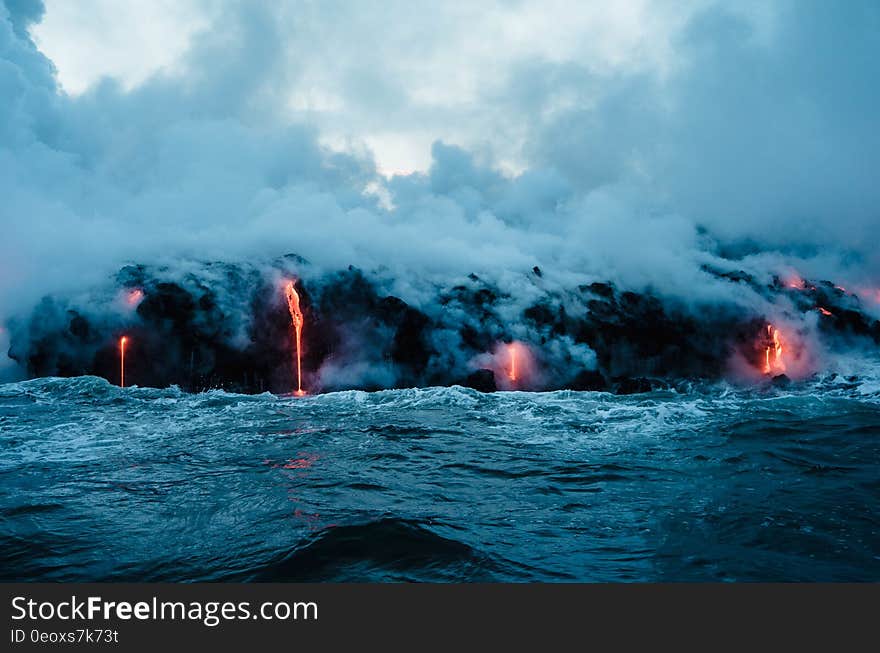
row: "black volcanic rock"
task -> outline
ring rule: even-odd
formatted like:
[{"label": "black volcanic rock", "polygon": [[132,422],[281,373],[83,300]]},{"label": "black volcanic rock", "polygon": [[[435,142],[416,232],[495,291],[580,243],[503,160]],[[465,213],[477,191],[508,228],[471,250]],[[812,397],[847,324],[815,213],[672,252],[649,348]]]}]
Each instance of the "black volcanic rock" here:
[{"label": "black volcanic rock", "polygon": [[704,312],[702,325],[694,313],[670,301],[664,302],[649,293],[624,292],[615,295],[613,287],[607,284],[591,284],[590,292],[602,298],[587,300],[588,313],[570,318],[566,333],[570,333],[576,341],[587,344],[596,354],[599,370],[608,377],[676,377],[689,378],[699,376],[716,377],[721,374],[726,355],[726,340],[729,336],[730,316],[721,312]]},{"label": "black volcanic rock", "polygon": [[394,296],[388,296],[378,300],[377,310],[377,314],[384,322],[391,323],[396,323],[400,321],[409,307],[404,301]]},{"label": "black volcanic rock", "polygon": [[613,298],[614,294],[614,287],[610,284],[598,282],[590,283],[586,288],[590,292],[604,298]]},{"label": "black volcanic rock", "polygon": [[641,377],[634,377],[632,378],[625,378],[617,381],[614,391],[615,394],[622,395],[637,394],[649,392],[660,389],[666,389],[669,387],[667,383],[658,379],[652,379]]},{"label": "black volcanic rock", "polygon": [[854,310],[846,309],[833,312],[836,319],[836,326],[838,330],[850,332],[857,335],[867,335],[872,336],[876,341],[878,332],[877,321],[873,321],[868,317],[862,313]]},{"label": "black volcanic rock", "polygon": [[604,391],[608,389],[608,385],[601,373],[595,370],[583,370],[571,381],[565,387],[568,389],[579,391]]},{"label": "black volcanic rock", "polygon": [[439,303],[445,305],[451,303],[456,303],[463,306],[486,310],[493,306],[501,295],[498,289],[487,284],[475,275],[471,274],[467,277],[471,281],[471,285],[456,285],[439,297]]},{"label": "black volcanic rock", "polygon": [[191,334],[192,330],[190,327],[194,319],[196,308],[196,302],[191,294],[178,284],[162,282],[157,284],[148,290],[143,300],[137,307],[137,313],[146,322],[151,323],[182,335]]},{"label": "black volcanic rock", "polygon": [[429,324],[429,319],[425,314],[408,306],[404,311],[393,339],[391,350],[391,358],[396,363],[408,366],[417,374],[422,374],[431,354],[431,349],[426,340],[426,331]]},{"label": "black volcanic rock", "polygon": [[[357,268],[350,267],[346,270],[335,274],[325,279],[320,294],[319,310],[326,316],[331,316],[336,320],[346,322],[375,313],[380,300],[373,283]],[[394,302],[391,301],[378,314],[384,315],[394,311]]]},{"label": "black volcanic rock", "polygon": [[783,388],[789,387],[792,383],[790,378],[784,374],[780,374],[773,377],[771,382],[774,386],[778,387]]},{"label": "black volcanic rock", "polygon": [[[395,286],[387,276],[351,269],[305,276],[302,260],[287,256],[269,266],[213,262],[176,268],[129,265],[118,272],[111,287],[99,288],[88,300],[47,297],[27,315],[10,320],[9,356],[20,362],[31,376],[97,374],[115,382],[118,378],[118,338],[124,334],[130,337],[126,358],[127,380],[142,386],[178,385],[187,390],[222,388],[242,392],[287,392],[295,385],[295,337],[279,280],[294,280],[304,316],[302,364],[305,385],[312,391],[357,387],[413,387],[457,383],[469,372],[473,361],[503,354],[502,345],[521,338],[535,358],[534,389],[612,390],[622,395],[667,388],[665,380],[724,378],[734,352],[759,371],[768,344],[761,339],[775,316],[755,314],[731,303],[697,305],[663,296],[662,289],[620,290],[610,283],[595,282],[568,289],[545,289],[540,270],[524,271],[522,278],[528,292],[520,293],[472,274],[445,284],[425,285],[418,307],[387,293]],[[852,348],[880,342],[880,324],[858,297],[825,280],[794,287],[762,285],[766,299],[783,298],[791,310],[789,329],[804,315],[804,328],[816,326],[826,345]],[[490,369],[470,373],[462,384],[488,392],[498,389]],[[756,281],[735,268],[733,272],[705,269],[720,282],[752,286]],[[137,308],[124,302],[134,288],[144,293]],[[582,370],[588,347],[595,356],[597,370]]]},{"label": "black volcanic rock", "polygon": [[724,271],[705,264],[699,269],[718,278],[737,283],[747,284],[753,288],[757,289],[761,286],[754,277],[742,270],[730,270]]},{"label": "black volcanic rock", "polygon": [[497,391],[497,389],[494,372],[488,369],[480,369],[467,376],[461,384],[462,386],[472,388],[481,392],[489,393]]},{"label": "black volcanic rock", "polygon": [[524,317],[539,326],[552,325],[556,318],[556,312],[545,304],[536,304],[525,309],[523,313]]}]

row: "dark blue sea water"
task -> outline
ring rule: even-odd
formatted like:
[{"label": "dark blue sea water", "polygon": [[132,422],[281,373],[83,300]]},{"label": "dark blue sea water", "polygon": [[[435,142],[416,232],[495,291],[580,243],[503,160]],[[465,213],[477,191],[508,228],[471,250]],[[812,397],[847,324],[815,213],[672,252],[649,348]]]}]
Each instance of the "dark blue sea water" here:
[{"label": "dark blue sea water", "polygon": [[301,399],[114,387],[99,378],[43,379],[0,386],[0,576],[4,580],[78,581],[109,580],[166,581],[639,581],[880,581],[880,386],[834,378],[791,389],[737,389],[719,386],[627,396],[577,392],[483,394],[460,388],[335,393]]}]

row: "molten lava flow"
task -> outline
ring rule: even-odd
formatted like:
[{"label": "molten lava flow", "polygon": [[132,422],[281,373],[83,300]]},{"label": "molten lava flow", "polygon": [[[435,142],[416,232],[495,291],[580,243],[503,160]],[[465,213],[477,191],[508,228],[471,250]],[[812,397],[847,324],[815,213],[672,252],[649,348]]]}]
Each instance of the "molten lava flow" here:
[{"label": "molten lava flow", "polygon": [[534,357],[528,345],[520,341],[513,341],[508,343],[501,343],[496,349],[494,356],[494,362],[491,366],[500,389],[509,390],[518,390],[527,389],[533,384],[536,371]]},{"label": "molten lava flow", "polygon": [[120,361],[120,387],[125,387],[125,350],[127,342],[127,336],[122,336],[119,341]]},{"label": "molten lava flow", "polygon": [[296,365],[297,377],[297,389],[295,393],[298,396],[303,396],[306,392],[302,389],[301,366],[301,337],[304,320],[299,303],[299,296],[295,289],[293,281],[288,281],[285,287],[285,293],[292,322],[294,328],[295,336]]},{"label": "molten lava flow", "polygon": [[801,291],[810,290],[815,291],[817,286],[810,284],[796,273],[792,273],[786,277],[783,283],[788,288]]},{"label": "molten lava flow", "polygon": [[138,305],[142,301],[144,297],[144,291],[138,288],[128,290],[126,297],[126,301],[128,305],[133,307]]},{"label": "molten lava flow", "polygon": [[768,344],[765,348],[765,356],[764,373],[777,375],[785,372],[785,365],[783,359],[783,347],[780,335],[779,330],[768,324],[767,329]]},{"label": "molten lava flow", "polygon": [[508,373],[508,377],[510,380],[515,382],[517,379],[517,352],[516,348],[514,344],[508,345],[508,349],[510,360],[510,367]]}]

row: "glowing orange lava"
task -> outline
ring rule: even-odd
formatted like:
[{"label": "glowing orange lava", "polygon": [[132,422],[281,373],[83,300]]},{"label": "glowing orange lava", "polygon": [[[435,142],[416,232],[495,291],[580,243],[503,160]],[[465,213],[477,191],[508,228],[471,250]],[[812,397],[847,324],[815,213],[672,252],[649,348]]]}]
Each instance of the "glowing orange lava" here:
[{"label": "glowing orange lava", "polygon": [[295,392],[296,396],[302,396],[306,393],[302,388],[301,361],[301,338],[304,321],[303,315],[299,303],[299,296],[294,287],[293,281],[288,281],[285,286],[285,293],[292,322],[294,328],[295,336],[296,365],[297,377],[297,389]]},{"label": "glowing orange lava", "polygon": [[785,279],[783,283],[787,288],[804,291],[805,290],[816,290],[816,286],[811,284],[810,284],[796,273],[790,273]]},{"label": "glowing orange lava", "polygon": [[520,341],[513,341],[508,343],[499,343],[494,354],[494,362],[488,365],[493,371],[501,389],[508,390],[517,390],[528,389],[534,383],[536,368],[534,357],[528,345]]},{"label": "glowing orange lava", "polygon": [[129,290],[126,296],[126,301],[129,306],[136,306],[143,300],[144,296],[144,291],[138,288],[134,288],[136,289]]},{"label": "glowing orange lava", "polygon": [[510,367],[508,371],[508,377],[510,380],[515,382],[517,379],[517,351],[515,346],[512,344],[508,345],[508,349],[510,360]]},{"label": "glowing orange lava", "polygon": [[783,347],[781,337],[778,329],[769,324],[767,326],[767,335],[770,344],[765,347],[765,357],[764,374],[772,374],[776,375],[784,373],[786,368],[783,359]]},{"label": "glowing orange lava", "polygon": [[832,312],[828,310],[823,307],[817,307],[817,309],[822,315],[827,316],[832,316],[833,314]]},{"label": "glowing orange lava", "polygon": [[127,336],[122,336],[119,341],[120,361],[120,387],[125,387],[125,350],[127,342]]}]

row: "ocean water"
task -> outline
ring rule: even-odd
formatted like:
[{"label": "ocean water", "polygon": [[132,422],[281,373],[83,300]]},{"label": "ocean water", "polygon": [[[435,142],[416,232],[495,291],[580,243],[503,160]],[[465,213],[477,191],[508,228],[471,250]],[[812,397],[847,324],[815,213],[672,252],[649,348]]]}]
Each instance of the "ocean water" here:
[{"label": "ocean water", "polygon": [[0,386],[0,576],[2,580],[88,581],[880,581],[880,385],[835,377],[792,388],[740,389],[719,385],[627,396],[582,392],[482,394],[458,387],[328,394],[303,398],[235,395],[217,391],[191,395],[175,389],[117,388],[95,377],[41,379]]}]

